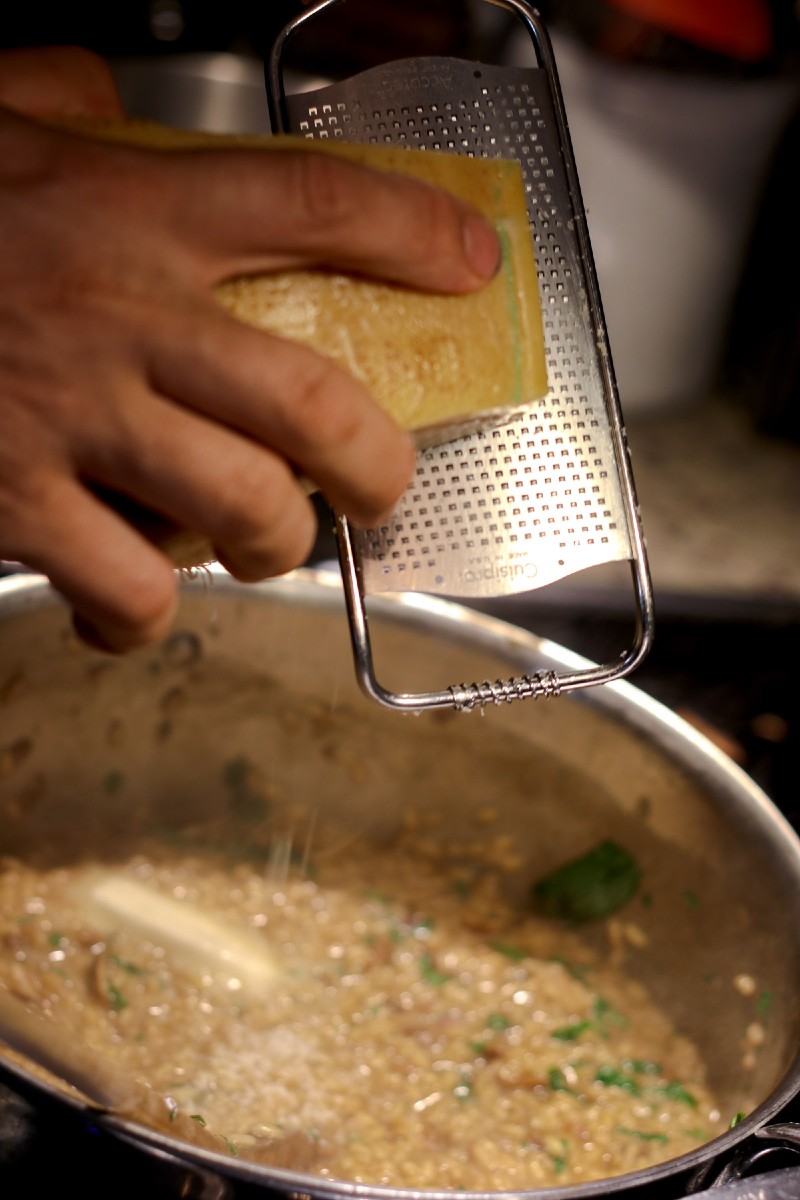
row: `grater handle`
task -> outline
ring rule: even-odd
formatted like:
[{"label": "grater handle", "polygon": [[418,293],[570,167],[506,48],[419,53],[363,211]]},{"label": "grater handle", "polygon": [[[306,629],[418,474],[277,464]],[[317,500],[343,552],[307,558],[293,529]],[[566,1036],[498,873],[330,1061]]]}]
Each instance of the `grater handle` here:
[{"label": "grater handle", "polygon": [[404,712],[418,712],[431,709],[453,708],[459,711],[470,711],[475,708],[483,709],[487,704],[498,705],[516,700],[546,698],[614,681],[629,673],[640,660],[640,645],[647,635],[640,629],[635,646],[615,664],[589,667],[573,672],[540,671],[507,679],[468,684],[457,684],[435,692],[399,693],[388,690],[377,681],[359,563],[352,546],[349,523],[343,515],[336,515],[336,531],[339,560],[348,615],[350,635],[357,681],[365,694],[385,707]]}]

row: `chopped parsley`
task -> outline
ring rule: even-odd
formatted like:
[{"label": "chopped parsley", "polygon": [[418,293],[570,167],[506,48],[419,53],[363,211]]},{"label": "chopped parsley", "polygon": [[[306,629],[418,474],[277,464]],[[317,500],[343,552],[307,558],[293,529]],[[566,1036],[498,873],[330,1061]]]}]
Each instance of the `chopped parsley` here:
[{"label": "chopped parsley", "polygon": [[140,976],[145,974],[145,970],[136,964],[127,960],[123,960],[115,956],[110,956],[109,961],[120,970],[131,976]]},{"label": "chopped parsley", "polygon": [[622,1135],[634,1138],[644,1142],[653,1142],[662,1145],[668,1145],[669,1139],[666,1134],[659,1132],[642,1131],[624,1127],[617,1127],[616,1132]]},{"label": "chopped parsley", "polygon": [[422,975],[426,982],[434,986],[441,986],[452,977],[438,970],[431,955],[427,952],[421,956],[420,967]]},{"label": "chopped parsley", "polygon": [[672,1082],[665,1085],[654,1090],[668,1099],[677,1101],[693,1108],[698,1107],[698,1101],[688,1090],[684,1085],[676,1082]]},{"label": "chopped parsley", "polygon": [[633,1075],[623,1069],[609,1065],[599,1067],[595,1075],[595,1081],[604,1085],[617,1087],[633,1095],[639,1096],[641,1092],[640,1085]]},{"label": "chopped parsley", "polygon": [[568,1026],[564,1026],[552,1031],[551,1036],[555,1039],[561,1041],[575,1041],[584,1032],[591,1027],[592,1023],[588,1020],[582,1020]]},{"label": "chopped parsley", "polygon": [[517,947],[501,941],[493,941],[489,943],[492,949],[513,961],[520,961],[527,957],[527,952]]},{"label": "chopped parsley", "polygon": [[562,1069],[556,1067],[549,1069],[548,1076],[548,1082],[552,1091],[563,1091],[574,1095],[575,1093],[573,1089],[569,1087],[566,1077]]},{"label": "chopped parsley", "polygon": [[762,1017],[767,1017],[771,1011],[774,1001],[774,994],[770,990],[766,990],[761,993],[758,999],[756,1006],[757,1011]]},{"label": "chopped parsley", "polygon": [[111,1007],[113,1011],[119,1013],[128,1007],[129,1002],[121,991],[112,982],[107,982],[106,986],[106,990]]},{"label": "chopped parsley", "polygon": [[487,1027],[496,1031],[502,1031],[508,1029],[511,1023],[509,1019],[500,1013],[490,1013],[487,1019]]}]

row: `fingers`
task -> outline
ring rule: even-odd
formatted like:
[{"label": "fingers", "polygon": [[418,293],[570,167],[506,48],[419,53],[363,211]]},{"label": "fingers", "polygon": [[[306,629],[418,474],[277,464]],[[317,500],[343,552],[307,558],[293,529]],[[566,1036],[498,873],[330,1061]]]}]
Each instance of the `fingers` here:
[{"label": "fingers", "polygon": [[331,504],[359,526],[375,526],[395,505],[412,478],[416,454],[411,440],[372,399],[356,379],[310,349],[249,327],[211,309],[193,314],[178,336],[153,340],[149,347],[149,375],[154,388],[213,419],[221,420],[288,461],[322,491]]},{"label": "fingers", "polygon": [[[202,151],[170,155],[177,180],[172,212],[180,237],[193,246],[218,283],[221,269],[226,276],[294,266],[321,266],[354,272],[426,290],[460,293],[480,287],[498,271],[501,255],[500,243],[494,228],[466,204],[445,192],[403,175],[371,169],[310,148],[308,152],[283,150],[261,153]],[[186,183],[194,176],[196,187]]]},{"label": "fingers", "polygon": [[110,118],[122,117],[124,113],[112,72],[104,60],[88,50],[75,46],[48,46],[0,51],[0,104],[32,117],[59,115]]},{"label": "fingers", "polygon": [[285,573],[305,561],[312,547],[317,526],[312,506],[284,457],[232,430],[205,419],[153,394],[142,394],[93,432],[89,444],[78,449],[82,473],[188,529],[202,533],[213,545],[221,563],[238,578],[247,582]]},{"label": "fingers", "polygon": [[20,561],[45,574],[72,607],[78,634],[91,645],[114,652],[125,652],[150,643],[166,635],[175,619],[178,601],[176,576],[168,560],[144,539],[126,521],[91,495],[79,482],[62,475],[52,475],[42,487],[37,508],[23,508],[16,526],[15,541],[21,546]]}]

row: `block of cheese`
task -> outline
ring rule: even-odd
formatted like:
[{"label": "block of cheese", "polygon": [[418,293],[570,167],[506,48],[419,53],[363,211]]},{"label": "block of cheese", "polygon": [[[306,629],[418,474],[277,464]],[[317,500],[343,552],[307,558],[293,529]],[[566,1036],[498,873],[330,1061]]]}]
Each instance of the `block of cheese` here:
[{"label": "block of cheese", "polygon": [[288,149],[338,155],[376,169],[412,175],[456,194],[484,214],[498,229],[504,251],[501,272],[484,288],[468,295],[436,295],[341,273],[318,270],[286,270],[223,281],[215,291],[219,303],[239,320],[308,345],[329,356],[359,379],[375,399],[424,449],[510,418],[514,411],[547,393],[547,375],[539,288],[520,166],[513,160],[477,158],[437,151],[296,137],[219,135],[179,130],[148,122],[81,122],[70,124],[93,136],[154,148],[191,149],[235,146],[273,153]]}]

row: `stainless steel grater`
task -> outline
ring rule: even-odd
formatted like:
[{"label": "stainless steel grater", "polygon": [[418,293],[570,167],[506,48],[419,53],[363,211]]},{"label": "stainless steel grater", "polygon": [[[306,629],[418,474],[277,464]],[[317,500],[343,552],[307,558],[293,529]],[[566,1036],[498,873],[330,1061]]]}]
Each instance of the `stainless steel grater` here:
[{"label": "stainless steel grater", "polygon": [[[586,220],[551,45],[540,16],[520,0],[485,0],[510,11],[528,29],[537,66],[519,68],[444,57],[413,58],[390,62],[320,88],[287,94],[283,61],[287,39],[322,12],[347,0],[319,0],[283,29],[273,47],[266,70],[273,130],[320,138],[391,144],[471,155],[517,159],[522,168],[539,279],[550,391],[509,423],[420,453],[415,478],[386,526],[366,531],[353,529],[342,515],[336,515],[337,537],[358,681],[367,695],[394,709],[461,708],[561,693],[606,683],[629,674],[649,652],[653,632],[653,606],[646,552]],[[388,691],[376,680],[368,623],[367,596],[387,592],[417,592],[467,599],[507,596],[540,588],[589,567],[626,561],[630,564],[636,625],[632,646],[614,662],[563,673],[549,672],[412,694]]]}]

